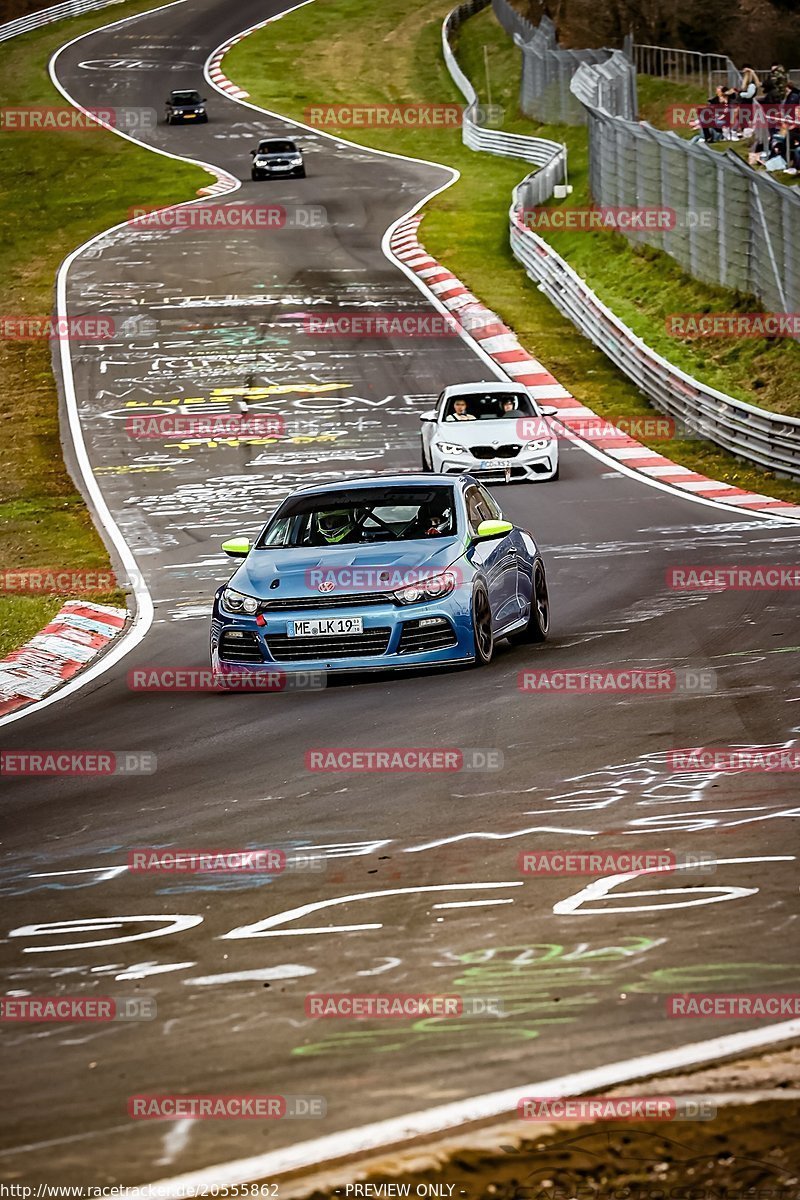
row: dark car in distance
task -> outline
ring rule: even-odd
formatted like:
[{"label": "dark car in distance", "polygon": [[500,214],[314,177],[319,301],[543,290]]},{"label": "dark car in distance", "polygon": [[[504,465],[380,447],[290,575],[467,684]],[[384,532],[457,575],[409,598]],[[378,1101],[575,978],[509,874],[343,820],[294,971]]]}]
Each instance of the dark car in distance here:
[{"label": "dark car in distance", "polygon": [[205,107],[205,100],[197,90],[173,90],[166,101],[165,120],[167,124],[179,123],[190,121],[201,123],[208,123],[208,116]]},{"label": "dark car in distance", "polygon": [[302,150],[293,140],[276,138],[274,139],[262,139],[255,150],[250,151],[252,157],[251,178],[255,180],[280,177],[290,177],[305,178],[306,174]]}]

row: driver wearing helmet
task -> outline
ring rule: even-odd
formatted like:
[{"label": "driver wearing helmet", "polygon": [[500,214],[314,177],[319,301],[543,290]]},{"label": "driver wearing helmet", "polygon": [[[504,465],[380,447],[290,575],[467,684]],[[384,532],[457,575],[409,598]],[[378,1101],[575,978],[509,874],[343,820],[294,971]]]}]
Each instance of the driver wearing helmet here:
[{"label": "driver wearing helmet", "polygon": [[504,418],[515,418],[519,416],[519,412],[516,397],[509,395],[502,398],[502,411],[501,416]]},{"label": "driver wearing helmet", "polygon": [[357,532],[357,521],[356,514],[348,509],[334,509],[314,514],[313,525],[316,544],[335,545],[350,542],[356,542],[361,539],[353,535]]}]

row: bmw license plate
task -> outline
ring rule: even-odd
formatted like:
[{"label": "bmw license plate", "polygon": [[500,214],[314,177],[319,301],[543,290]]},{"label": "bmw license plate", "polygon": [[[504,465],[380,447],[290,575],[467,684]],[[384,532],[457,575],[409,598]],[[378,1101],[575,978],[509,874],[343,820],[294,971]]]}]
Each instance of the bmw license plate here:
[{"label": "bmw license plate", "polygon": [[511,460],[499,458],[480,461],[480,469],[489,470],[506,470],[512,466]]},{"label": "bmw license plate", "polygon": [[363,618],[325,618],[298,620],[289,623],[288,634],[292,637],[320,637],[356,634],[361,634],[363,630]]}]

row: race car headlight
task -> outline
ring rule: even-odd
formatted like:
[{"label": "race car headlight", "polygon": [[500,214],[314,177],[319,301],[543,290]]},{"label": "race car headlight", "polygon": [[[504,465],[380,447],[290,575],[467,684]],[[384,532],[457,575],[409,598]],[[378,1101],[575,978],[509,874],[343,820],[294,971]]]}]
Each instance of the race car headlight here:
[{"label": "race car headlight", "polygon": [[291,157],[290,161],[291,165],[298,166],[302,165],[302,157],[299,155]]},{"label": "race car headlight", "polygon": [[196,114],[201,115],[205,115],[205,110],[203,106],[199,107],[195,110]]},{"label": "race car headlight", "polygon": [[457,586],[457,578],[453,572],[444,572],[396,590],[392,595],[397,602],[404,605],[437,600],[449,595]]},{"label": "race car headlight", "polygon": [[536,450],[545,448],[551,445],[553,440],[552,438],[542,438],[527,442],[524,447],[525,450]]},{"label": "race car headlight", "polygon": [[230,588],[227,588],[223,591],[222,598],[224,605],[229,611],[237,613],[241,612],[250,615],[256,614],[258,607],[258,600],[254,597],[243,594]]},{"label": "race car headlight", "polygon": [[437,449],[447,454],[467,454],[469,449],[459,444],[444,442],[436,442]]}]

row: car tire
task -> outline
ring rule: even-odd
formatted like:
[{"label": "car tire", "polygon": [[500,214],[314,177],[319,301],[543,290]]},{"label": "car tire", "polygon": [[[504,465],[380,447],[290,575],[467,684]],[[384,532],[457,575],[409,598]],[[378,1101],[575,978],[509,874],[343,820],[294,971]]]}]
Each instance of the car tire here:
[{"label": "car tire", "polygon": [[300,178],[306,178],[306,171],[304,167],[297,172],[297,177]]},{"label": "car tire", "polygon": [[428,464],[426,457],[424,442],[421,447],[421,471],[424,473],[432,473],[432,466]]},{"label": "car tire", "polygon": [[553,482],[559,480],[560,470],[560,462],[556,468],[555,472],[552,476],[550,481]]},{"label": "car tire", "polygon": [[251,180],[254,181],[258,181],[259,177],[257,173],[253,171],[251,171]]},{"label": "car tire", "polygon": [[472,621],[475,652],[474,663],[475,667],[486,666],[491,662],[494,650],[494,636],[492,625],[491,609],[487,592],[483,585],[479,584],[475,589],[472,600]]},{"label": "car tire", "polygon": [[547,639],[549,633],[550,621],[549,598],[545,572],[542,563],[537,561],[534,567],[532,599],[527,624],[523,629],[509,636],[509,641],[512,645],[542,643]]}]

